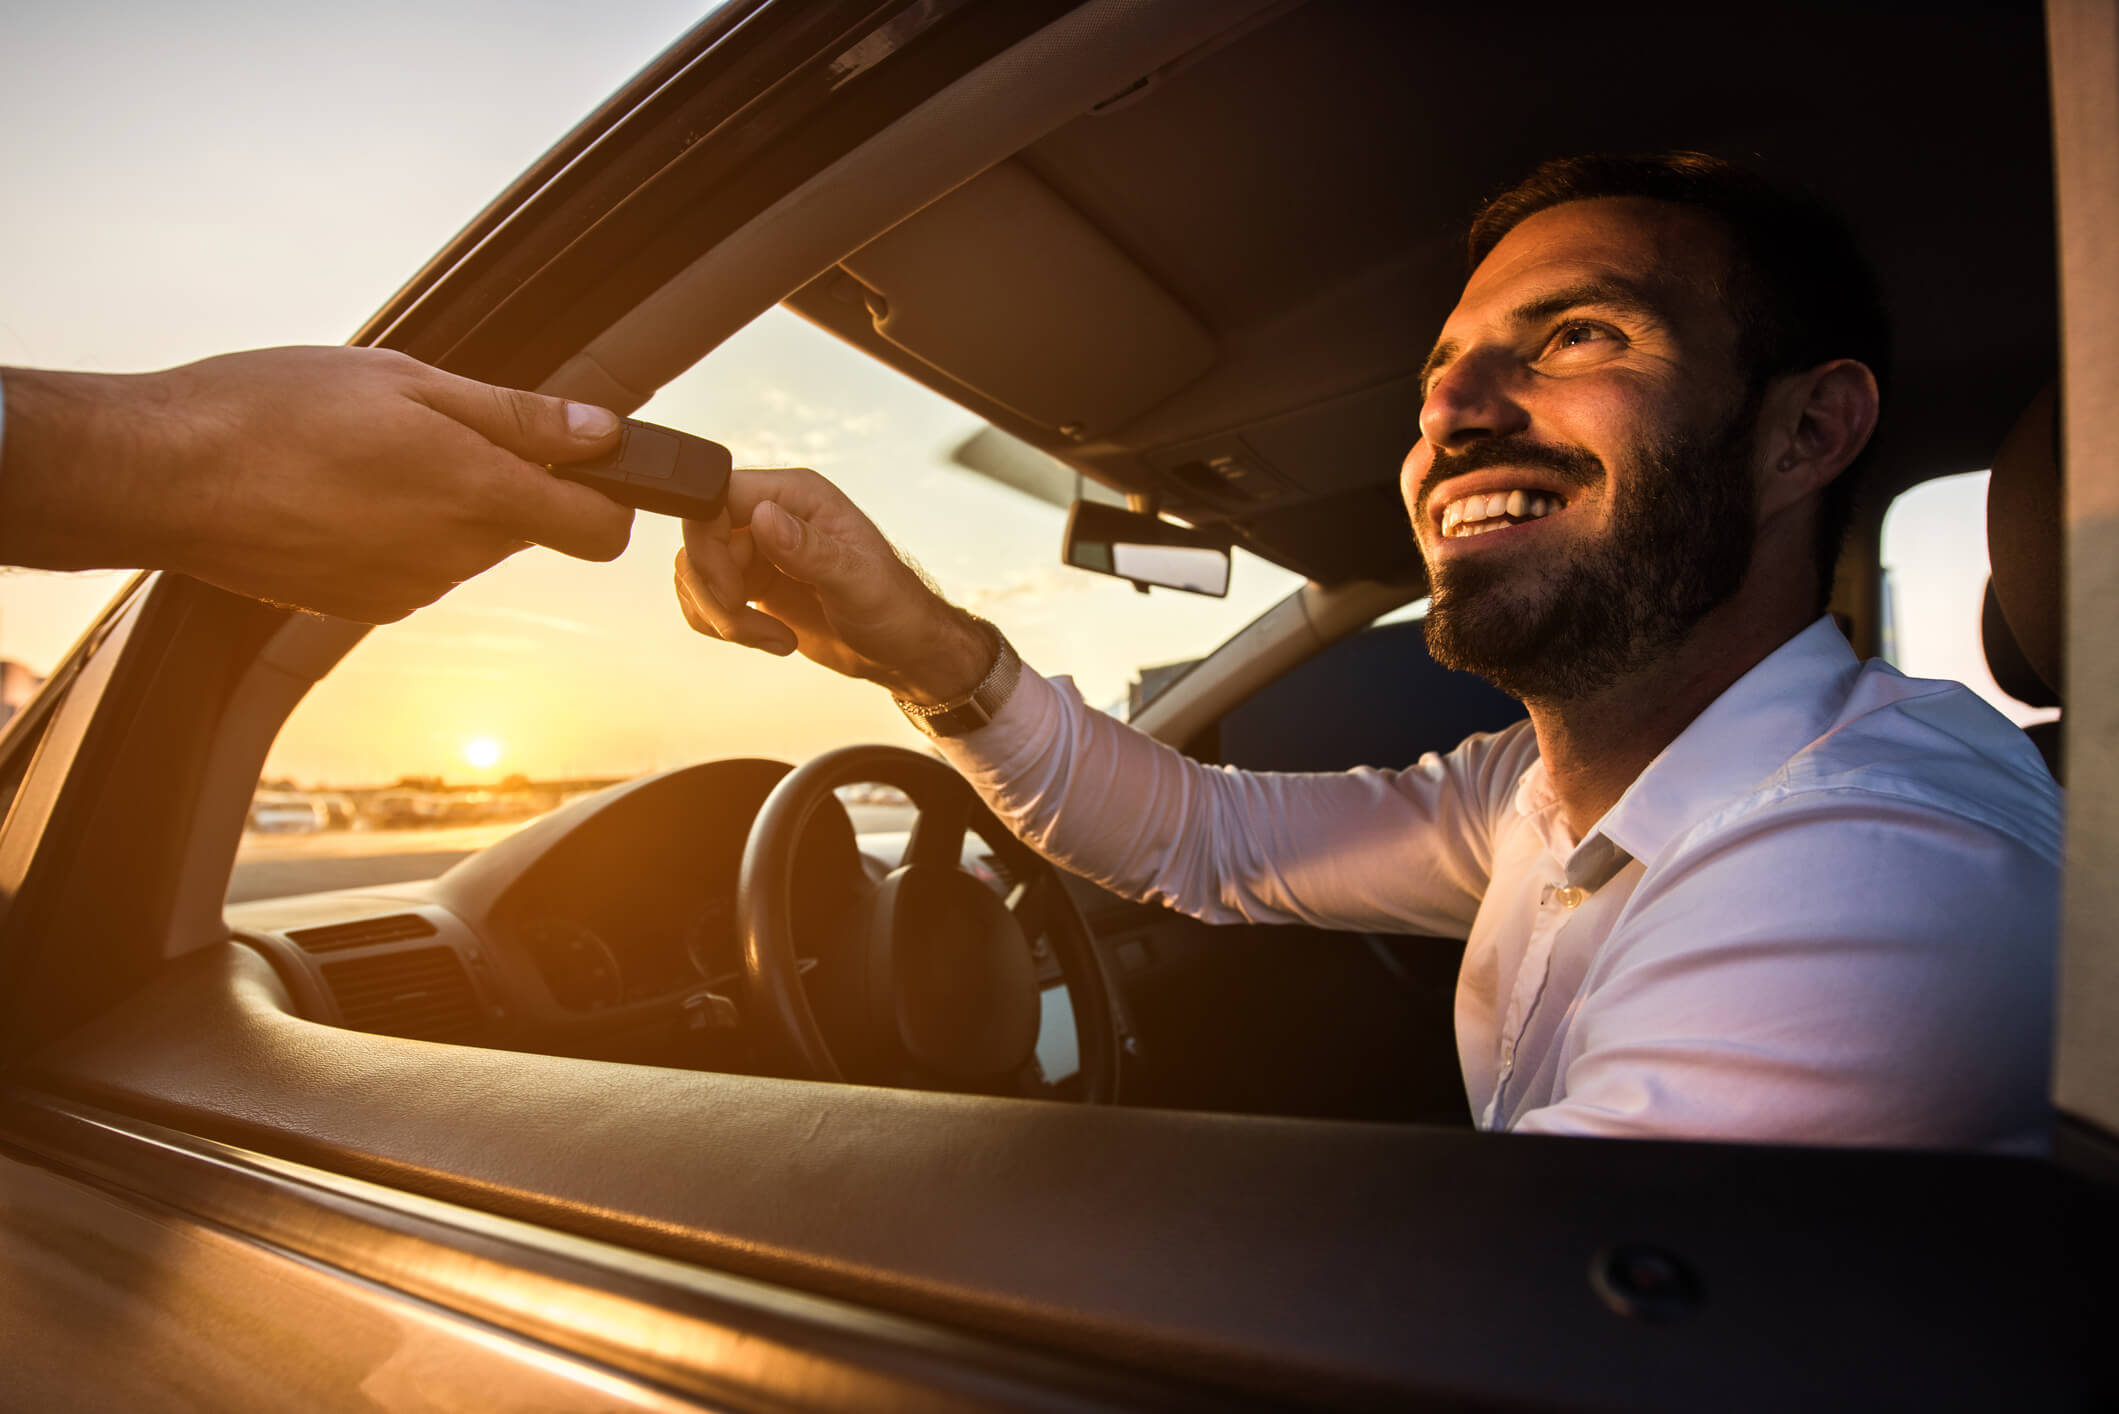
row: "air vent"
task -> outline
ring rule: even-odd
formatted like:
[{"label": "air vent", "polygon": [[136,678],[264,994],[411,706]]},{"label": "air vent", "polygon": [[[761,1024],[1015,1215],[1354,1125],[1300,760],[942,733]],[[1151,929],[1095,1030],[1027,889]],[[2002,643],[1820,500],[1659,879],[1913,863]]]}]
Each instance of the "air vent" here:
[{"label": "air vent", "polygon": [[431,936],[437,931],[432,923],[417,914],[395,914],[291,931],[286,935],[306,952],[321,953]]},{"label": "air vent", "polygon": [[447,947],[434,947],[329,963],[323,967],[324,976],[339,1005],[344,1025],[352,1029],[419,1039],[452,1040],[474,1033],[481,1023],[480,1008],[458,955]]}]

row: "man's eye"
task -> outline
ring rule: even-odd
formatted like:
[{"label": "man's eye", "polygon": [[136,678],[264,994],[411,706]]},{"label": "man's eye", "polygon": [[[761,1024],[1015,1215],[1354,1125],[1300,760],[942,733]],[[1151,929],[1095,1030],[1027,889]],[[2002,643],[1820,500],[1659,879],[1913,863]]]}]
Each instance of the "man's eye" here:
[{"label": "man's eye", "polygon": [[1601,326],[1587,323],[1574,323],[1563,326],[1558,332],[1554,340],[1555,347],[1571,347],[1609,339],[1611,334]]}]

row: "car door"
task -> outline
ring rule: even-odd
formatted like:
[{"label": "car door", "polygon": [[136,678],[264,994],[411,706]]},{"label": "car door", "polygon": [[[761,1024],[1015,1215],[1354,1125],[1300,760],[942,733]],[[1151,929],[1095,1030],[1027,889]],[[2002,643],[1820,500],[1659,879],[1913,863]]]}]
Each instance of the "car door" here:
[{"label": "car door", "polygon": [[[2093,1162],[1520,1138],[1407,1126],[1084,1108],[652,1069],[365,1036],[308,1021],[271,965],[219,927],[221,891],[266,744],[295,697],[356,635],[165,579],[72,666],[80,745],[29,762],[1,848],[22,859],[1,938],[10,1073],[0,1126],[6,1205],[5,1325],[38,1407],[463,1404],[570,1407],[879,1408],[1458,1404],[1560,1408],[2085,1407],[2112,1390],[2098,1338],[2111,1296],[2113,1170]],[[942,188],[1080,96],[1112,93],[1230,23],[1226,7],[935,4],[730,6],[674,50],[490,211],[362,333],[466,373],[635,404],[626,360],[683,364],[832,258],[830,243],[900,215],[920,163],[870,186],[871,144],[914,143]],[[2110,1116],[2077,1059],[2076,1154],[2108,1153]],[[2077,564],[2110,557],[2094,526],[2078,530]],[[2069,1004],[2075,1035],[2095,1029],[2101,997]],[[680,314],[643,296],[693,281]],[[145,1378],[110,1368],[137,1351]]]}]

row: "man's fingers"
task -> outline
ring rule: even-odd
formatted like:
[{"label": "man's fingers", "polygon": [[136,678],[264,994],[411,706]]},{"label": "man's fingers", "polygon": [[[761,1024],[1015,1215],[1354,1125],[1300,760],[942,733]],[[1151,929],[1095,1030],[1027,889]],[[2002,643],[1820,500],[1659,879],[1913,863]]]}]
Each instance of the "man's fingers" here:
[{"label": "man's fingers", "polygon": [[621,555],[629,540],[633,512],[588,488],[552,476],[546,465],[577,460],[608,449],[615,443],[620,420],[604,408],[481,383],[422,366],[413,393],[419,402],[465,427],[499,451],[480,460],[480,470],[487,477],[485,513],[490,520],[516,536],[583,559],[606,561]]},{"label": "man's fingers", "polygon": [[740,604],[749,597],[744,591],[747,556],[739,557],[734,542],[726,509],[711,521],[686,519],[681,523],[685,552],[702,577],[702,583],[721,603]]},{"label": "man's fingers", "polygon": [[686,552],[680,551],[674,561],[674,579],[678,597],[693,627],[712,636],[721,637],[723,626],[728,617],[720,602],[706,586],[695,565]]},{"label": "man's fingers", "polygon": [[739,467],[732,471],[727,490],[726,512],[735,525],[748,525],[759,503],[773,502],[806,519],[812,518],[834,502],[852,510],[852,504],[837,487],[817,472],[806,468],[767,468]]},{"label": "man's fingers", "polygon": [[596,406],[483,383],[430,369],[418,384],[419,400],[523,459],[540,465],[577,460],[607,450],[615,441],[620,421],[614,413]]},{"label": "man's fingers", "polygon": [[835,539],[820,532],[777,502],[767,501],[753,509],[750,527],[754,542],[762,554],[778,569],[792,579],[824,589],[862,590],[872,575],[864,571]]},{"label": "man's fingers", "polygon": [[818,473],[804,468],[738,468],[731,475],[723,516],[710,523],[687,523],[686,541],[716,590],[727,598],[731,588],[712,546],[717,542],[729,543],[734,565],[742,569],[741,532],[748,530],[752,547],[789,578],[830,591],[871,592],[877,557],[891,557],[887,542],[845,494]]},{"label": "man's fingers", "polygon": [[725,601],[710,590],[687,551],[679,551],[674,562],[677,595],[687,623],[701,634],[786,657],[797,649],[796,635],[786,624],[737,600]]},{"label": "man's fingers", "polygon": [[723,637],[718,626],[700,605],[698,594],[687,581],[685,561],[680,557],[676,567],[675,588],[682,615],[690,628],[707,637],[719,639]]},{"label": "man's fingers", "polygon": [[523,538],[584,560],[609,561],[623,553],[629,542],[634,512],[585,486],[560,480],[541,467],[520,465],[510,473],[502,524]]}]

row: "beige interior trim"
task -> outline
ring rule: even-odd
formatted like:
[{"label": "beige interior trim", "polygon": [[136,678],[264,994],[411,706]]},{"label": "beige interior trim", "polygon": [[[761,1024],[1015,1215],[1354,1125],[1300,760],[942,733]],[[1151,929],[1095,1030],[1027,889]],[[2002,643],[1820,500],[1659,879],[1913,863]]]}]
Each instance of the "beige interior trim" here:
[{"label": "beige interior trim", "polygon": [[2062,984],[2055,1076],[2056,1105],[2113,1132],[2119,1129],[2119,869],[2119,711],[2119,640],[2110,629],[2119,618],[2119,467],[2111,450],[2119,444],[2119,210],[2119,6],[2109,0],[2048,0],[2047,11],[2054,125],[2062,322],[2067,603],[2066,711],[2069,789]]},{"label": "beige interior trim", "polygon": [[1400,259],[1366,269],[1267,320],[1224,332],[1213,377],[1191,384],[1124,429],[1124,443],[1132,447],[1164,447],[1268,419],[1277,414],[1296,413],[1417,374],[1427,354],[1427,344],[1407,331],[1439,327],[1449,306],[1432,307],[1435,287],[1454,289],[1462,279],[1462,243],[1453,238],[1409,251]]},{"label": "beige interior trim", "polygon": [[224,902],[245,820],[271,744],[305,693],[365,637],[369,625],[323,616],[297,614],[285,621],[246,670],[231,694],[214,737],[190,828],[163,955],[173,958],[224,942],[230,933],[224,918]]},{"label": "beige interior trim", "polygon": [[4,916],[30,870],[75,759],[83,743],[126,644],[141,615],[145,594],[137,594],[121,613],[102,644],[63,688],[64,693],[36,747],[15,796],[7,805],[0,835],[0,916]]},{"label": "beige interior trim", "polygon": [[1080,441],[1118,428],[1206,373],[1217,357],[1214,337],[1136,262],[1019,161],[996,164],[846,258],[841,267],[859,282],[877,334],[1048,432]]}]

